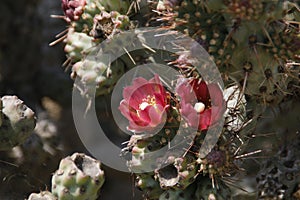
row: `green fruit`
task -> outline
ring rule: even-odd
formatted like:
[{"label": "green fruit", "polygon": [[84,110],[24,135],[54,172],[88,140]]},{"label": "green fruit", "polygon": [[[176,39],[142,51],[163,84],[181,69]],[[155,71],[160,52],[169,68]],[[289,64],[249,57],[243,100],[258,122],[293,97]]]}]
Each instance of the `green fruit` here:
[{"label": "green fruit", "polygon": [[116,12],[121,14],[125,14],[128,10],[129,6],[129,1],[125,0],[120,0],[122,1],[116,0],[111,1],[109,0],[86,0],[86,4],[83,10],[83,12],[80,19],[76,21],[71,22],[71,26],[75,28],[76,31],[85,33],[89,33],[91,30],[93,26],[94,22],[94,18],[102,12],[112,12],[110,11]]},{"label": "green fruit", "polygon": [[80,61],[83,57],[89,53],[91,49],[95,44],[92,37],[90,37],[84,33],[74,32],[76,31],[72,28],[69,28],[68,32],[67,37],[65,40],[65,42],[66,44],[64,49],[67,55],[68,59],[70,59],[71,63],[74,63]]},{"label": "green fruit", "polygon": [[47,191],[43,191],[39,193],[34,193],[30,194],[29,198],[27,199],[30,200],[57,200],[57,199],[51,192]]},{"label": "green fruit", "polygon": [[52,193],[61,200],[94,200],[98,197],[100,189],[104,182],[104,172],[100,169],[101,164],[99,161],[92,158],[84,154],[75,153],[71,156],[69,156],[61,160],[58,170],[54,174],[52,178]]},{"label": "green fruit", "polygon": [[109,66],[103,62],[94,60],[90,60],[86,59],[85,61],[80,61],[74,64],[72,71],[72,77],[75,78],[75,77],[79,78],[82,84],[83,84],[83,88],[78,88],[82,91],[82,95],[86,95],[89,96],[96,87],[96,96],[107,94],[111,92],[114,86],[119,79],[123,75],[125,68],[124,63],[118,60],[114,62]]},{"label": "green fruit", "polygon": [[[199,165],[196,162],[196,158],[192,155],[188,154],[182,158],[174,158],[173,157],[174,161],[172,164],[160,169],[156,170],[155,173],[156,178],[160,184],[161,188],[165,189],[169,188],[178,189],[184,189],[194,182],[198,174]],[[171,157],[169,160],[172,159]]]},{"label": "green fruit", "polygon": [[17,145],[22,144],[31,134],[35,127],[36,121],[35,116],[33,111],[24,104],[22,100],[21,100],[16,96],[4,96],[1,98],[2,106],[2,114],[0,114],[1,118],[0,135],[0,150],[7,150],[12,148]]}]

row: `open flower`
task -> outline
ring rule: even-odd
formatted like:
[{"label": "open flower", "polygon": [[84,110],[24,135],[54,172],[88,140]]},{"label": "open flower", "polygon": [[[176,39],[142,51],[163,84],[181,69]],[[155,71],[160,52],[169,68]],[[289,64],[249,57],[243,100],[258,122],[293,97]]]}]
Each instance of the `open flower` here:
[{"label": "open flower", "polygon": [[[223,112],[223,107],[224,101],[222,92],[217,84],[210,84],[208,85],[203,81],[199,79],[195,79],[179,78],[176,87],[176,92],[179,96],[181,100],[180,103],[181,109],[180,107],[180,112],[182,116],[192,128],[197,128],[198,126],[198,130],[207,130],[209,126],[215,123],[222,116]],[[212,95],[209,95],[211,91]]]},{"label": "open flower", "polygon": [[62,8],[64,12],[65,16],[65,20],[68,22],[75,21],[79,20],[81,15],[82,15],[84,7],[86,4],[86,0],[62,0]]},{"label": "open flower", "polygon": [[120,103],[119,109],[124,116],[129,120],[129,125],[127,129],[133,132],[138,133],[154,130],[159,125],[166,121],[166,110],[169,106],[168,101],[168,94],[161,83],[158,75],[154,75],[156,76],[148,81],[145,79],[140,77],[133,80],[132,85],[124,88],[123,93],[123,99]]}]

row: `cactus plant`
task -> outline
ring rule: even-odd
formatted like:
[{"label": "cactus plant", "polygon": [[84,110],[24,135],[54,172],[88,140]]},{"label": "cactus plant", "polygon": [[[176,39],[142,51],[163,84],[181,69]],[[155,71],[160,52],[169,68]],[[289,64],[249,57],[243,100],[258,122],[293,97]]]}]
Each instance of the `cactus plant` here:
[{"label": "cactus plant", "polygon": [[39,193],[33,193],[29,195],[28,200],[56,200],[58,199],[54,196],[53,195],[51,192],[47,191],[43,191]]},{"label": "cactus plant", "polygon": [[61,160],[58,170],[54,174],[52,178],[52,190],[53,195],[60,199],[64,200],[73,199],[79,199],[77,200],[85,199],[96,200],[99,194],[99,191],[104,182],[104,173],[99,166],[101,166],[100,162],[84,154],[75,153],[71,156],[69,156]]},{"label": "cactus plant", "polygon": [[297,62],[299,53],[299,37],[297,36],[298,28],[292,24],[285,27],[280,25],[283,23],[293,23],[297,24],[297,18],[299,11],[296,4],[288,1],[269,1],[257,3],[251,0],[247,0],[239,3],[234,1],[209,1],[205,2],[197,1],[182,1],[174,3],[169,3],[173,1],[162,1],[164,6],[162,11],[161,3],[157,3],[160,10],[159,15],[155,18],[158,20],[164,19],[170,28],[175,27],[176,30],[181,30],[199,42],[211,55],[220,70],[224,75],[224,79],[230,79],[237,82],[246,87],[244,92],[252,98],[264,104],[278,104],[289,92],[286,83],[299,78],[293,76],[292,72],[298,73],[297,68],[288,64],[291,60]]},{"label": "cactus plant", "polygon": [[30,136],[33,131],[36,122],[35,116],[33,111],[25,105],[23,101],[16,96],[3,96],[1,99],[2,104],[1,121],[0,134],[1,140],[0,150],[7,150],[12,148],[17,145],[22,144]]},{"label": "cactus plant", "polygon": [[[260,143],[251,139],[255,136],[254,130],[262,115],[269,106],[276,109],[290,101],[297,101],[299,97],[299,60],[300,56],[299,19],[300,10],[298,4],[292,1],[260,1],[254,0],[232,1],[218,0],[196,1],[181,0],[127,1],[112,2],[89,0],[79,2],[77,8],[64,7],[65,17],[70,26],[65,41],[65,51],[72,67],[72,78],[79,78],[84,87],[80,89],[83,95],[87,95],[95,82],[97,86],[97,95],[109,94],[118,80],[128,69],[132,68],[132,61],[143,54],[142,62],[158,62],[154,53],[136,51],[130,52],[131,59],[120,58],[109,66],[103,61],[84,59],[93,49],[105,39],[109,39],[125,30],[134,28],[138,24],[142,26],[154,26],[168,34],[179,31],[194,39],[207,51],[221,73],[226,88],[224,92],[213,83],[205,82],[204,78],[192,65],[193,48],[187,50],[183,45],[177,55],[169,55],[159,59],[183,75],[174,80],[176,85],[175,92],[162,84],[163,78],[156,74],[150,81],[138,76],[130,86],[124,86],[123,98],[118,109],[128,122],[127,131],[133,133],[127,145],[122,151],[123,155],[130,154],[127,164],[131,171],[153,164],[151,154],[157,150],[170,145],[172,140],[189,129],[178,130],[179,123],[186,128],[191,127],[196,135],[191,141],[184,154],[179,156],[161,155],[155,159],[156,168],[152,172],[136,173],[136,186],[145,192],[145,199],[234,199],[233,189],[226,186],[229,177],[240,174],[244,158],[268,150],[262,149],[246,153],[249,143]],[[268,198],[279,199],[296,197],[298,180],[288,182],[283,176],[288,172],[296,173],[300,171],[296,166],[286,167],[299,157],[292,152],[291,157],[269,162],[259,166],[261,170],[258,177],[258,198],[264,199]],[[205,156],[201,156],[200,150],[205,138],[210,136],[208,130],[216,126],[224,114],[225,120],[218,141]],[[146,46],[147,42],[141,33],[138,41]],[[140,133],[152,133],[159,129],[154,136],[145,137]],[[137,7],[144,5],[139,11],[129,8],[130,4]],[[160,168],[161,160],[169,161],[168,165]],[[211,92],[215,93],[218,98],[213,100]],[[272,116],[271,120],[274,124],[277,118]],[[191,98],[191,92],[195,92],[195,98]],[[290,149],[296,149],[296,145],[291,145]],[[70,4],[74,1],[62,1]],[[276,133],[278,139],[283,136]]]}]

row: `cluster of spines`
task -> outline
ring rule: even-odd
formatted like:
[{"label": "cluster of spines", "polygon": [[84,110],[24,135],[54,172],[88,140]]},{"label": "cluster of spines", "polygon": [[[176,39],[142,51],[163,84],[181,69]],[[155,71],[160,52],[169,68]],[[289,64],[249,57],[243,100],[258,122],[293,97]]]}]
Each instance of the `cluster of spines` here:
[{"label": "cluster of spines", "polygon": [[[300,46],[299,45],[299,27],[297,24],[297,17],[300,11],[295,3],[287,1],[257,1],[253,0],[237,1],[209,0],[204,2],[198,1],[166,1],[159,1],[157,8],[157,21],[164,20],[169,24],[161,23],[161,26],[167,29],[174,29],[182,31],[200,43],[210,54],[222,73],[225,81],[226,79],[239,83],[241,87],[245,87],[244,91],[247,95],[261,104],[270,104],[274,105],[282,101],[290,91],[286,83],[299,78],[291,74],[300,72],[295,67],[291,67],[290,62],[297,63],[299,59]],[[284,69],[284,73],[277,70],[278,66]]]},{"label": "cluster of spines", "polygon": [[[274,105],[282,101],[289,92],[288,82],[298,81],[298,77],[291,76],[292,72],[298,73],[295,65],[289,65],[299,59],[298,28],[285,24],[286,14],[296,13],[299,11],[289,2],[273,2],[265,1],[261,2],[254,0],[247,0],[240,2],[234,1],[211,0],[206,2],[194,1],[169,1],[159,1],[157,9],[158,16],[156,17],[157,21],[162,21],[161,26],[166,29],[176,29],[184,32],[194,38],[209,52],[226,79],[239,83],[245,93],[259,104],[270,104]],[[219,143],[219,146],[206,157],[198,160],[204,174],[220,176],[228,170],[234,169],[234,153],[227,150],[228,146]],[[161,178],[158,172],[148,176],[138,175],[138,186],[147,192],[155,191],[159,193],[165,189],[159,181]],[[131,147],[136,161],[142,158],[141,154],[149,151],[148,144],[154,142],[149,140],[147,141],[139,141]],[[176,195],[180,193],[176,187],[172,188],[167,189],[174,192],[164,192],[165,196]],[[156,184],[145,185],[144,179],[152,179]],[[90,32],[92,26],[89,24],[89,28],[82,32]],[[190,186],[187,183],[184,188]],[[287,25],[285,28],[281,25]],[[295,45],[291,45],[294,41]],[[138,162],[130,164],[137,164]]]},{"label": "cluster of spines", "polygon": [[[167,158],[163,157],[169,164],[162,168],[158,166],[153,172],[143,173],[136,173],[136,186],[144,192],[146,199],[173,199],[167,196],[182,196],[179,194],[189,193],[190,188],[196,187],[203,192],[196,195],[212,195],[223,196],[222,190],[229,191],[224,184],[219,182],[225,177],[231,178],[229,177],[238,173],[238,167],[236,164],[238,157],[241,153],[240,139],[244,136],[236,137],[229,133],[226,135],[222,135],[219,141],[209,154],[202,158],[199,153],[206,131],[199,132],[193,140],[191,145],[182,157],[178,157],[170,155]],[[159,133],[154,136],[142,139],[135,135],[133,135],[124,151],[129,151],[132,156],[128,163],[128,167],[132,170],[138,169],[142,166],[148,166],[152,163],[147,162],[153,160],[153,158],[147,156],[148,153],[152,153],[160,149],[169,144],[169,141],[173,140],[177,133],[180,135],[180,131],[167,128],[163,128]],[[209,179],[211,190],[217,192],[212,194],[206,194],[204,189],[200,183],[203,180]],[[177,126],[183,119],[174,117],[173,122],[168,122],[166,127],[169,127],[170,123]],[[239,129],[241,125],[236,123],[232,130],[236,130]],[[230,196],[229,192],[224,198],[225,199]]]}]

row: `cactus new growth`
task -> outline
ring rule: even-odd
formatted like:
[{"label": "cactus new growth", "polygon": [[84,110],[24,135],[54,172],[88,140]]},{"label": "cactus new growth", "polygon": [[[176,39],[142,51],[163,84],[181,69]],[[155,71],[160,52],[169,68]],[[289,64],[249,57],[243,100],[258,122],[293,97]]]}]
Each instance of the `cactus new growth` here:
[{"label": "cactus new growth", "polygon": [[35,127],[36,121],[34,112],[24,104],[25,103],[16,96],[4,96],[0,99],[1,103],[1,111],[0,118],[1,116],[0,137],[0,150],[8,150],[12,148],[25,142],[25,141],[32,133]]},{"label": "cactus new growth", "polygon": [[54,196],[61,200],[66,200],[70,199],[79,200],[87,200],[85,199],[93,200],[97,199],[100,189],[104,182],[104,171],[100,168],[101,164],[100,162],[84,154],[75,153],[72,155],[62,159],[59,165],[59,169],[55,172],[52,178],[52,192]]}]

